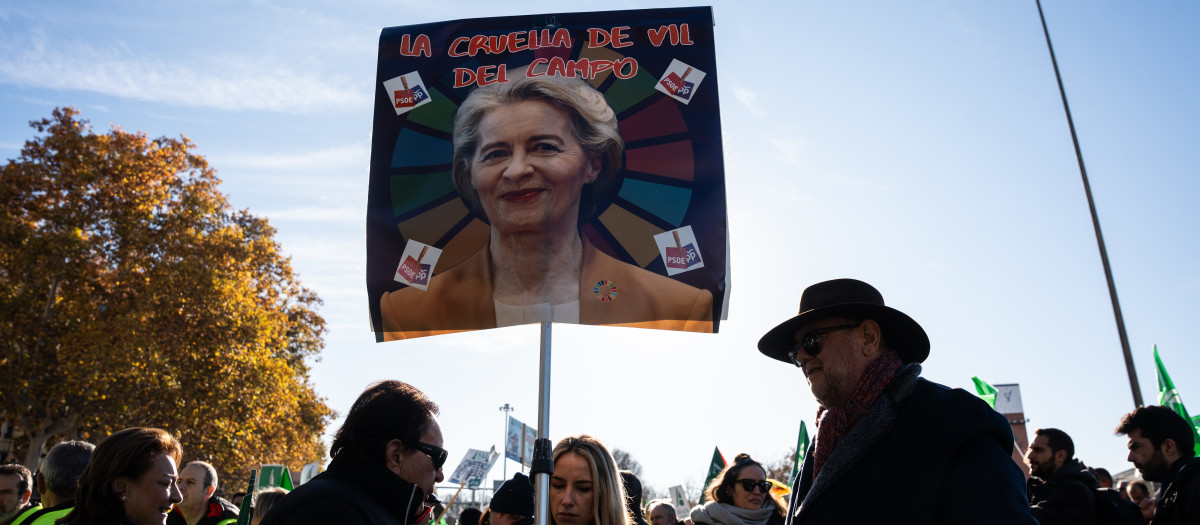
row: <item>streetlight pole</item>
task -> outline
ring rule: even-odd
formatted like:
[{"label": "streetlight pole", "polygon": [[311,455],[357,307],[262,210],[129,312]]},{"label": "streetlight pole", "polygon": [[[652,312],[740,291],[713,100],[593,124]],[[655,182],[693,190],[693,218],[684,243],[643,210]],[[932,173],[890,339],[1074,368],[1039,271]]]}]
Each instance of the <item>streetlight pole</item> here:
[{"label": "streetlight pole", "polygon": [[503,479],[508,480],[506,470],[507,466],[506,449],[507,435],[508,421],[508,417],[507,413],[516,409],[507,403],[506,403],[498,409],[505,413],[504,422],[504,432],[501,444],[501,460],[503,465]]},{"label": "streetlight pole", "polygon": [[1064,108],[1089,208],[1112,306],[1135,408],[1143,406],[1142,394],[1135,370],[1130,346],[1105,245],[1079,142],[1073,122],[1065,90],[1052,45],[1040,0],[1036,3]]}]

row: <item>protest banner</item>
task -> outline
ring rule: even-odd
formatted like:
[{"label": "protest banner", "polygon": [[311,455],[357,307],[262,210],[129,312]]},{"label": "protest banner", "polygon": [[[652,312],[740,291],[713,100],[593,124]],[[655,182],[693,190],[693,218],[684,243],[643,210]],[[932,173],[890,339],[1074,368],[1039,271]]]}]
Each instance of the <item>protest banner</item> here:
[{"label": "protest banner", "polygon": [[[542,321],[715,332],[725,316],[729,288],[725,186],[711,7],[548,14],[470,19],[386,28],[381,33],[376,88],[367,220],[367,281],[372,323],[379,341]],[[482,163],[477,139],[494,128],[510,134],[511,125],[486,126],[517,107],[515,101],[479,110],[456,131],[454,117],[503,86],[542,85],[567,76],[578,80],[558,84],[589,106],[553,103],[554,109],[535,120],[544,127],[575,116],[602,130],[615,123],[620,139],[597,151],[585,150],[587,161],[564,169],[576,179],[557,187],[547,168],[507,191],[485,167],[523,160],[526,146],[538,162],[547,148],[584,148],[572,135],[553,145],[508,141],[503,153],[487,152],[489,163]],[[578,283],[578,293],[543,292],[544,306],[520,307],[528,302],[505,302],[507,261],[524,257],[542,259],[558,246],[568,246],[567,251],[579,263],[548,268],[546,281]],[[544,228],[546,252],[509,251],[505,242],[524,211],[549,210],[539,228]],[[468,147],[456,152],[453,143],[456,132]]]},{"label": "protest banner", "polygon": [[458,466],[447,480],[448,482],[463,485],[469,488],[479,488],[499,456],[494,448],[490,451],[486,451],[474,449],[469,449]]},{"label": "protest banner", "polygon": [[533,456],[534,444],[537,438],[537,428],[524,424],[509,415],[505,446],[505,457],[518,462],[525,466],[530,466]]}]

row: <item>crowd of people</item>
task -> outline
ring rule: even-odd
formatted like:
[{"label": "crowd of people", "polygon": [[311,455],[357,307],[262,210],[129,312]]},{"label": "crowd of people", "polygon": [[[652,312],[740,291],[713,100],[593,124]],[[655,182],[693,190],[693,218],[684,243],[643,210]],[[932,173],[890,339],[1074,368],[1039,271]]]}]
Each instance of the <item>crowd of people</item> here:
[{"label": "crowd of people", "polygon": [[[83,441],[67,441],[54,445],[43,459],[35,476],[21,464],[0,465],[0,525],[95,525],[99,524],[214,525],[232,525],[238,521],[239,509],[235,504],[216,495],[219,482],[216,469],[205,461],[192,461],[177,470],[183,455],[182,445],[171,434],[161,429],[135,427],[116,432],[102,441],[99,446]],[[276,487],[258,492],[251,523],[257,525],[273,503],[287,491]]]},{"label": "crowd of people", "polygon": [[[547,474],[548,523],[555,525],[797,525],[808,523],[1131,524],[1200,524],[1200,460],[1194,457],[1194,429],[1169,407],[1141,406],[1123,417],[1115,431],[1127,437],[1128,458],[1144,480],[1158,484],[1155,490],[1140,481],[1116,491],[1106,470],[1085,468],[1075,457],[1072,438],[1058,428],[1039,429],[1023,456],[1014,453],[1014,437],[1006,419],[977,397],[921,378],[921,363],[930,355],[929,340],[922,327],[906,314],[884,305],[881,293],[866,283],[848,278],[811,285],[801,296],[799,313],[765,334],[757,346],[764,355],[799,367],[820,406],[816,434],[785,502],[761,462],[741,453],[704,489],[705,500],[680,521],[671,502],[656,499],[642,506],[640,481],[620,469],[604,443],[589,435],[566,437],[552,447],[535,446],[534,478]],[[237,516],[237,507],[216,496],[217,474],[211,465],[195,460],[176,472],[183,454],[181,444],[165,430],[132,427],[113,434],[95,447],[75,440],[51,448],[34,478],[23,466],[0,467],[0,525],[52,524],[227,525]],[[328,469],[289,493],[261,493],[254,518],[263,525],[328,523],[427,525],[438,502],[434,493],[448,455],[437,416],[440,408],[419,389],[398,380],[371,384],[352,405],[332,444]],[[531,525],[535,518],[535,484],[520,472],[498,489],[487,509],[464,509],[457,518],[462,525]],[[27,506],[33,482],[41,495],[41,506]]]}]

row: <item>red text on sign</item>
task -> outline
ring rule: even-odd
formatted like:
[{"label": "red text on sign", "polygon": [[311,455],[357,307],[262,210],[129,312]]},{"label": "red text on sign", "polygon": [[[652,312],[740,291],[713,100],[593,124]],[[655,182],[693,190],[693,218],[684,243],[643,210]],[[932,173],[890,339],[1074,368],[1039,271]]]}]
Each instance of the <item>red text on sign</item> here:
[{"label": "red text on sign", "polygon": [[455,80],[454,87],[456,88],[468,86],[474,84],[482,86],[498,82],[507,82],[506,73],[506,64],[501,64],[497,65],[492,65],[482,66],[475,70],[468,68],[454,68]]},{"label": "red text on sign", "polygon": [[405,34],[401,36],[400,49],[401,56],[420,56],[431,57],[431,45],[429,37],[423,34],[418,35],[415,39],[411,39],[409,34]]},{"label": "red text on sign", "polygon": [[615,27],[610,31],[598,28],[591,28],[587,29],[589,37],[588,42],[588,47],[593,48],[609,45],[613,48],[619,48],[633,45],[633,43],[628,41],[628,36],[626,33],[629,29],[628,25],[627,26]]},{"label": "red text on sign", "polygon": [[499,35],[477,35],[470,37],[460,37],[453,40],[447,54],[452,57],[474,56],[481,52],[488,54],[514,53],[522,51],[551,47],[572,47],[573,43],[569,32],[564,28],[559,28],[552,34],[549,29],[535,30],[524,32],[515,32]]},{"label": "red text on sign", "polygon": [[[632,56],[616,60],[589,59],[583,58],[576,60],[565,60],[560,57],[554,57],[549,59],[541,58],[534,60],[526,71],[526,75],[530,77],[546,75],[569,77],[581,77],[585,79],[591,79],[607,71],[612,71],[614,75],[621,79],[627,79],[635,77],[639,68],[637,62]],[[542,73],[535,72],[536,68],[543,64],[547,65],[546,71]]]},{"label": "red text on sign", "polygon": [[690,37],[687,23],[680,25],[672,24],[655,29],[647,29],[647,35],[653,46],[660,47],[664,41],[669,37],[671,45],[694,45]]}]

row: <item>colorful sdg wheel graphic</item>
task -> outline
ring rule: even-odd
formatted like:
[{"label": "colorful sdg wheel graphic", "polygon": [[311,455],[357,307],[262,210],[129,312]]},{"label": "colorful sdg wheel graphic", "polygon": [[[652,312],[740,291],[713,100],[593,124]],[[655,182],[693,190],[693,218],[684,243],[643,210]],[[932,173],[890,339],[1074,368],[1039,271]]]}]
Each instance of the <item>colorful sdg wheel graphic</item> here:
[{"label": "colorful sdg wheel graphic", "polygon": [[[654,89],[658,79],[641,69],[634,78],[604,84],[610,72],[589,81],[603,92],[617,116],[625,146],[625,163],[617,178],[615,195],[608,201],[598,203],[597,215],[580,229],[596,247],[616,258],[646,268],[659,254],[653,235],[680,227],[692,197],[695,173],[692,141],[677,102]],[[452,73],[429,84],[432,101],[407,113],[393,151],[389,188],[395,224],[402,236],[444,249],[434,274],[455,266],[480,248],[489,236],[490,226],[475,215],[456,192],[451,175],[451,120],[467,90],[454,91]],[[590,49],[583,57],[616,60],[623,56],[609,49]],[[461,67],[477,67],[472,62]]]}]

